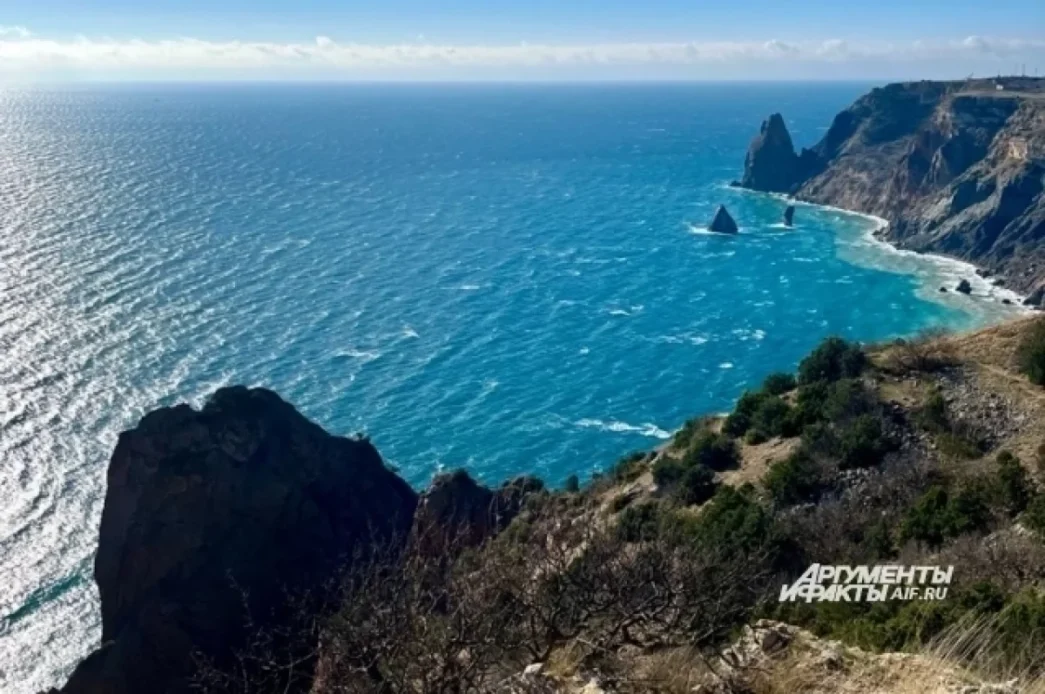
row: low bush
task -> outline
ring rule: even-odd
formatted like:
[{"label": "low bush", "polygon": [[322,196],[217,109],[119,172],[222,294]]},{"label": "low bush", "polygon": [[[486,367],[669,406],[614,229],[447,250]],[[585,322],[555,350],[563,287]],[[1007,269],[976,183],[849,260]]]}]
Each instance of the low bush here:
[{"label": "low bush", "polygon": [[658,536],[664,516],[664,510],[658,502],[647,502],[642,504],[630,505],[619,515],[616,530],[617,537],[626,542],[637,542],[653,540]]},{"label": "low bush", "polygon": [[859,346],[850,343],[839,337],[829,337],[801,361],[798,370],[798,383],[807,384],[819,381],[834,381],[845,378],[854,378],[859,376],[866,364],[866,356]]},{"label": "low bush", "polygon": [[683,459],[683,464],[688,468],[698,466],[703,466],[715,471],[722,471],[739,467],[739,453],[735,441],[727,435],[706,431],[697,435]]},{"label": "low bush", "polygon": [[656,484],[661,487],[673,485],[681,480],[686,470],[686,468],[680,460],[663,454],[652,467],[652,472],[653,478]]},{"label": "low bush", "polygon": [[997,469],[995,485],[997,499],[1001,507],[1010,517],[1014,517],[1026,510],[1033,496],[1033,489],[1026,471],[1017,457],[1007,451],[1003,451],[996,457]]},{"label": "low bush", "polygon": [[638,477],[642,472],[642,464],[646,459],[647,453],[639,451],[630,454],[620,459],[610,470],[610,477],[616,482],[627,482],[632,481]]},{"label": "low bush", "polygon": [[795,436],[798,432],[791,406],[776,394],[764,397],[751,417],[750,429],[760,431],[765,437],[786,436]]},{"label": "low bush", "polygon": [[1045,495],[1039,495],[1030,502],[1026,511],[1021,518],[1021,523],[1036,533],[1041,539],[1045,540]]},{"label": "low bush", "polygon": [[987,499],[988,495],[981,484],[969,483],[952,496],[943,486],[935,485],[924,494],[907,513],[900,526],[900,540],[904,542],[911,540],[924,544],[933,550],[941,547],[945,540],[969,533],[986,531],[990,520],[990,514]]},{"label": "low bush", "polygon": [[687,505],[703,503],[714,496],[717,487],[713,471],[702,465],[698,465],[685,470],[679,484],[676,495],[680,502]]},{"label": "low bush", "polygon": [[800,450],[782,461],[773,464],[763,479],[763,483],[775,503],[785,506],[815,500],[821,490],[822,484],[821,474],[818,466]]},{"label": "low bush", "polygon": [[726,419],[723,425],[723,433],[736,437],[742,437],[751,426],[753,416],[764,400],[768,397],[766,393],[759,391],[747,391],[742,394],[732,412]]},{"label": "low bush", "polygon": [[1045,319],[1038,319],[1026,330],[1018,346],[1016,356],[1019,369],[1029,378],[1032,383],[1039,385],[1045,385]]},{"label": "low bush", "polygon": [[768,375],[762,384],[762,391],[769,395],[782,395],[791,391],[797,387],[797,382],[795,376],[789,373],[779,372]]}]

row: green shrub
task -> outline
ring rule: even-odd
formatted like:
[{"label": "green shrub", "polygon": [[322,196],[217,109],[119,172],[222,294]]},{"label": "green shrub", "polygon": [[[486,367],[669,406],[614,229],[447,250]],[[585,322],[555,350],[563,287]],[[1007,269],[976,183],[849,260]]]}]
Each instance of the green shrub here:
[{"label": "green shrub", "polygon": [[749,445],[758,445],[767,441],[769,438],[762,430],[753,427],[748,430],[744,437],[744,441]]},{"label": "green shrub", "polygon": [[1029,377],[1031,382],[1038,385],[1045,385],[1045,319],[1039,319],[1031,326],[1026,331],[1018,346],[1016,356],[1020,371]]},{"label": "green shrub", "polygon": [[891,447],[883,434],[880,419],[871,415],[861,415],[841,428],[837,435],[839,466],[840,470],[872,467],[878,464]]},{"label": "green shrub", "polygon": [[889,524],[884,521],[879,521],[868,528],[862,539],[861,543],[867,550],[874,559],[886,559],[894,557],[896,553],[892,536]]},{"label": "green shrub", "polygon": [[1025,470],[1017,457],[1007,451],[1003,451],[998,454],[996,461],[998,466],[996,484],[997,495],[1000,504],[1010,517],[1014,517],[1027,509],[1033,495],[1033,488]]},{"label": "green shrub", "polygon": [[982,442],[975,440],[968,434],[956,432],[947,432],[936,435],[935,440],[939,451],[946,456],[951,458],[971,460],[979,457],[984,453]]},{"label": "green shrub", "polygon": [[619,538],[627,542],[636,542],[653,540],[658,536],[664,514],[664,510],[658,502],[647,502],[640,504],[628,506],[619,516],[616,531]]},{"label": "green shrub", "polygon": [[821,408],[822,416],[831,421],[840,421],[867,414],[875,410],[878,406],[877,397],[860,380],[850,379],[843,379],[834,383],[828,388]]},{"label": "green shrub", "polygon": [[917,424],[928,431],[934,433],[949,432],[950,424],[946,402],[939,391],[933,391],[919,409],[914,413],[914,419]]},{"label": "green shrub", "polygon": [[844,378],[854,378],[859,376],[866,364],[866,356],[859,346],[850,343],[839,337],[829,337],[801,361],[798,370],[798,382],[803,385],[820,381],[834,381]]},{"label": "green shrub", "polygon": [[686,470],[686,468],[681,461],[666,455],[662,455],[652,467],[652,473],[655,483],[659,486],[669,486],[674,484],[681,480]]},{"label": "green shrub", "polygon": [[686,421],[680,429],[675,434],[672,442],[674,447],[680,449],[684,449],[688,447],[694,435],[707,427],[707,422],[706,418],[698,417]]},{"label": "green shrub", "polygon": [[825,419],[824,405],[828,398],[830,391],[830,385],[822,381],[801,385],[797,391],[794,418],[802,428]]},{"label": "green shrub", "polygon": [[968,533],[986,530],[990,517],[984,490],[978,484],[969,484],[952,497],[944,487],[935,485],[924,494],[907,513],[901,525],[900,534],[901,541],[914,540],[934,549],[939,548],[947,538],[955,537]]},{"label": "green shrub", "polygon": [[704,466],[715,471],[721,471],[735,468],[739,466],[739,453],[735,441],[727,435],[706,431],[697,436],[683,459],[684,466],[688,468],[698,466]]},{"label": "green shrub", "polygon": [[642,472],[642,468],[641,464],[645,461],[647,454],[640,451],[634,452],[620,459],[610,470],[610,478],[617,482],[627,482],[632,481],[638,477]]},{"label": "green shrub", "polygon": [[740,397],[733,411],[726,419],[723,425],[723,433],[736,437],[743,436],[751,425],[753,416],[767,395],[760,391],[746,391]]},{"label": "green shrub", "polygon": [[686,505],[701,504],[714,496],[716,487],[714,472],[701,465],[689,468],[684,472],[677,490],[676,495],[680,502]]},{"label": "green shrub", "polygon": [[580,489],[579,479],[576,474],[572,474],[567,477],[564,483],[564,491],[568,493],[577,493]]},{"label": "green shrub", "polygon": [[1026,511],[1021,518],[1021,522],[1027,527],[1039,535],[1045,541],[1045,495],[1039,495],[1030,502]]},{"label": "green shrub", "polygon": [[814,500],[818,495],[822,485],[820,471],[812,460],[800,451],[793,454],[783,461],[774,463],[764,477],[763,482],[775,503],[782,505],[789,505]]},{"label": "green shrub", "polygon": [[797,385],[795,376],[789,373],[778,372],[768,375],[763,383],[762,391],[769,395],[782,395],[795,389]]},{"label": "green shrub", "polygon": [[750,429],[757,430],[767,437],[780,436],[787,434],[793,435],[794,429],[791,408],[783,399],[775,395],[764,397],[751,417]]},{"label": "green shrub", "polygon": [[749,552],[766,545],[772,538],[773,531],[772,520],[766,511],[755,499],[755,489],[750,485],[745,485],[739,489],[726,485],[720,487],[709,502],[704,506],[691,531],[694,540],[724,553]]}]

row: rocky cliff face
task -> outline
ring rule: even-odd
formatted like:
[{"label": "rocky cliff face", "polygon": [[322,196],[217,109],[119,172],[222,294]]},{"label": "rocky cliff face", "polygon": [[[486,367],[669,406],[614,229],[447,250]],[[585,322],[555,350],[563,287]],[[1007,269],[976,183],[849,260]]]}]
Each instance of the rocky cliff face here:
[{"label": "rocky cliff face", "polygon": [[757,190],[789,193],[802,200],[847,208],[883,217],[890,223],[884,237],[902,247],[965,259],[1007,277],[1012,287],[1030,294],[1045,282],[1045,80],[1012,79],[1002,81],[926,82],[895,84],[873,90],[837,116],[823,139],[812,148],[796,155],[782,118],[777,113],[766,122],[750,146],[741,186]]},{"label": "rocky cliff face", "polygon": [[282,613],[287,595],[323,588],[354,553],[375,543],[393,543],[408,536],[418,498],[408,485],[386,468],[369,441],[332,437],[270,391],[238,387],[219,390],[199,412],[184,405],[147,414],[135,429],[122,434],[111,460],[95,570],[102,606],[102,646],[78,667],[62,692],[69,694],[128,694],[187,692],[195,652],[221,665],[243,644],[248,617],[256,625],[277,625],[289,616]]}]

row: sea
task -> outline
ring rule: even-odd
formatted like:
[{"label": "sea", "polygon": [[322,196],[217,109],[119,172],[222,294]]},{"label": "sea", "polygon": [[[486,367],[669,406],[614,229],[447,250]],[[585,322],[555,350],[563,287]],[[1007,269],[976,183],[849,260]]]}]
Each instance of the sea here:
[{"label": "sea", "polygon": [[[59,683],[100,638],[99,604],[91,575],[108,458],[118,435],[151,409],[186,401],[198,405],[223,384],[271,387],[333,433],[368,433],[389,463],[418,488],[440,471],[463,467],[488,485],[528,472],[558,486],[571,473],[585,479],[630,451],[655,447],[691,416],[728,410],[742,391],[773,371],[790,370],[825,335],[875,342],[939,327],[966,331],[1018,312],[964,263],[896,251],[871,237],[879,221],[839,210],[800,205],[791,230],[781,224],[784,200],[730,188],[762,119],[780,110],[798,146],[817,142],[836,114],[872,84],[672,84],[105,84],[0,90],[0,692],[28,694]],[[741,226],[735,238],[704,231],[719,204],[725,204]],[[963,277],[973,280],[973,297],[937,291]]]}]

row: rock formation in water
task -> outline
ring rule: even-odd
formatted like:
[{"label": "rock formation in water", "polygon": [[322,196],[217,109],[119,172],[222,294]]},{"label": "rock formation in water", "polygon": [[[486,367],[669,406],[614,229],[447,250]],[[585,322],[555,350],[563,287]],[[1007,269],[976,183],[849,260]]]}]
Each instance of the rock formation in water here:
[{"label": "rock formation in water", "polygon": [[122,433],[110,462],[95,573],[101,599],[102,624],[101,647],[80,664],[62,691],[68,694],[123,694],[183,692],[194,666],[193,651],[221,665],[243,644],[247,616],[259,625],[280,623],[286,595],[323,587],[355,552],[374,543],[394,543],[408,536],[417,502],[415,491],[388,469],[369,441],[331,436],[270,391],[238,387],[218,390],[199,412],[186,405],[148,413],[133,430]]},{"label": "rock formation in water", "polygon": [[972,287],[968,280],[962,279],[957,285],[955,290],[960,293],[968,295],[972,293]]},{"label": "rock formation in water", "polygon": [[793,226],[793,219],[795,211],[795,207],[792,205],[788,205],[785,210],[783,220],[784,224],[789,227]]},{"label": "rock formation in water", "polygon": [[735,221],[723,205],[720,205],[713,219],[708,228],[710,231],[727,234],[734,234],[738,233],[738,227]]},{"label": "rock formation in water", "polygon": [[883,217],[890,223],[883,236],[903,248],[940,253],[967,260],[1008,277],[1008,286],[1031,294],[1045,283],[1045,79],[1009,78],[998,80],[900,83],[874,89],[837,115],[821,142],[797,155],[782,118],[776,113],[765,122],[749,148],[741,186],[768,192],[788,192],[805,201],[842,207]]}]

